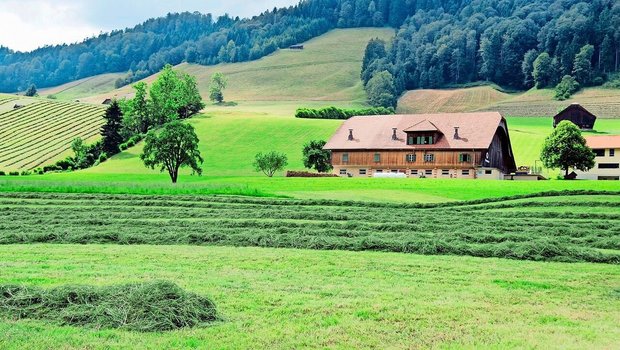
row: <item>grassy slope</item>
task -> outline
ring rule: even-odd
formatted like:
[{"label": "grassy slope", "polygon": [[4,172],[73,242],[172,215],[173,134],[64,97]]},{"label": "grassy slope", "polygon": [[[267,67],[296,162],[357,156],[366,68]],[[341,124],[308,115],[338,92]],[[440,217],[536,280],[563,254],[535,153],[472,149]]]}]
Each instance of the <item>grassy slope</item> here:
[{"label": "grassy slope", "polygon": [[482,86],[464,89],[429,90],[417,90],[409,91],[402,96],[398,103],[398,113],[437,113],[466,112],[478,110],[504,100],[511,98],[511,95],[499,91],[489,86]]},{"label": "grassy slope", "polygon": [[553,99],[554,89],[547,89],[539,90],[535,89],[522,93],[514,93],[508,94],[500,92],[489,86],[469,88],[440,90],[415,90],[407,92],[399,101],[399,110],[406,113],[458,112],[483,110],[498,111],[507,116],[530,117],[552,117],[560,110],[572,103],[579,103],[601,118],[620,118],[620,90],[614,89],[590,88],[584,89],[565,101],[558,101]]},{"label": "grassy slope", "polygon": [[8,349],[88,348],[92,349],[115,348],[268,348],[275,349],[328,348],[340,349],[359,348],[559,348],[572,349],[595,348],[617,348],[620,344],[618,287],[620,275],[616,265],[545,263],[457,257],[432,257],[386,253],[346,252],[327,252],[279,249],[199,247],[17,245],[0,247],[0,261],[4,261],[0,282],[46,286],[77,284],[105,285],[159,279],[171,280],[190,291],[213,297],[226,321],[209,328],[150,334],[62,327],[38,321],[0,321],[0,348]]},{"label": "grassy slope", "polygon": [[[124,76],[124,73],[108,73],[78,80],[55,87],[43,89],[39,90],[39,94],[44,97],[54,95],[57,99],[66,100],[74,100],[92,96],[108,92],[115,89],[115,83],[117,79]],[[93,103],[102,103],[104,99],[100,101],[93,101]]]},{"label": "grassy slope", "polygon": [[[232,101],[327,101],[325,102],[338,101],[348,103],[364,103],[365,95],[359,77],[364,50],[367,43],[372,37],[379,37],[388,40],[394,33],[392,29],[363,28],[357,29],[335,30],[307,42],[304,51],[282,50],[256,61],[212,66],[204,66],[188,64],[182,64],[176,67],[197,77],[198,85],[203,96],[207,101],[211,74],[215,72],[222,72],[229,78],[228,87],[225,91],[226,99]],[[106,94],[102,94],[84,100],[95,102],[114,95],[124,96],[134,90],[128,86]],[[149,83],[153,81],[157,74],[144,80]]]}]

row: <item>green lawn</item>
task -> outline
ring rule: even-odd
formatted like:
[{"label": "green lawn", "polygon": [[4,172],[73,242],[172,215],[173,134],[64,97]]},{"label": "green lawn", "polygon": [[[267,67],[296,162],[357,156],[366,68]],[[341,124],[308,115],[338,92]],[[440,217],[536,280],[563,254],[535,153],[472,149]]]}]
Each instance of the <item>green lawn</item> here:
[{"label": "green lawn", "polygon": [[457,257],[433,257],[387,253],[331,252],[280,249],[163,246],[106,246],[10,245],[0,247],[1,283],[16,283],[49,287],[67,284],[107,285],[159,279],[171,280],[187,290],[212,297],[226,320],[208,328],[149,334],[109,330],[96,330],[58,326],[40,321],[0,321],[0,349],[101,349],[130,348],[291,349],[318,348],[346,349],[475,348],[562,348],[566,349],[617,348],[620,344],[620,297],[620,271],[613,265],[548,263]]}]

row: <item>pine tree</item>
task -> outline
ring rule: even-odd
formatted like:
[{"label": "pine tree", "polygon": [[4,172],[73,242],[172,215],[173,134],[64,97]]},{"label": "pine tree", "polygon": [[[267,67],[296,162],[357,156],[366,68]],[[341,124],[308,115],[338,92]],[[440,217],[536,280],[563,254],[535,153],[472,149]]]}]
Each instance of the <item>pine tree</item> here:
[{"label": "pine tree", "polygon": [[108,108],[104,117],[106,123],[101,127],[102,143],[102,148],[108,157],[120,152],[119,146],[123,140],[120,131],[122,127],[122,113],[118,101],[114,100]]}]

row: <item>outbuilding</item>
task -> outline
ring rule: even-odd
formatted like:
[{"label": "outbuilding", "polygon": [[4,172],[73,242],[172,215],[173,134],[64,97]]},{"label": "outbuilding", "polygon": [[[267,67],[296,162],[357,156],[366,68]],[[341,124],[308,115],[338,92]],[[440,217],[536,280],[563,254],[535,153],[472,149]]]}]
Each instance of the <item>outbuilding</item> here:
[{"label": "outbuilding", "polygon": [[576,125],[583,130],[592,130],[596,121],[597,117],[579,104],[575,103],[576,104],[572,104],[562,111],[557,114],[553,119],[554,123],[553,122],[554,129],[562,121],[566,120],[570,121]]}]

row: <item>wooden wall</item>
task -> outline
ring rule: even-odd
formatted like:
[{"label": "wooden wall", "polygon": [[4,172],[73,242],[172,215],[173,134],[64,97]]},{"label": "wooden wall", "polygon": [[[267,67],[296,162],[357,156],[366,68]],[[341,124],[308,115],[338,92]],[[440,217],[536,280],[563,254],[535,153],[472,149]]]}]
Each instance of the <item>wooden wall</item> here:
[{"label": "wooden wall", "polygon": [[[370,169],[390,169],[401,168],[405,169],[410,168],[422,169],[439,168],[472,168],[480,165],[483,153],[482,151],[407,151],[398,150],[363,151],[332,151],[332,165],[335,167],[344,167],[348,166],[361,167],[367,167]],[[472,162],[460,162],[459,159],[460,154],[469,154],[471,158]],[[435,162],[425,162],[424,159],[425,154],[434,154]],[[407,162],[407,154],[416,154],[416,162]],[[344,163],[342,155],[346,152],[349,156],[349,161]],[[374,157],[375,153],[381,154],[380,162],[375,162]]]}]

